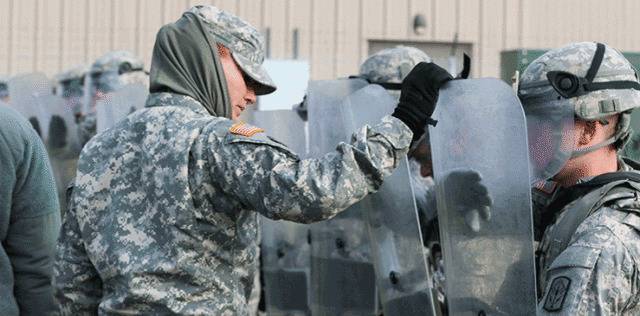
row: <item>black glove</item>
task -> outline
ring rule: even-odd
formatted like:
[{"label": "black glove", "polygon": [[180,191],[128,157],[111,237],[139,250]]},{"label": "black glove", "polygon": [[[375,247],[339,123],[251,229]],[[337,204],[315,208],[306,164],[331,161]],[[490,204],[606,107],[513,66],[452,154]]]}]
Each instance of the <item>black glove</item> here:
[{"label": "black glove", "polygon": [[481,220],[488,221],[491,217],[491,207],[493,203],[487,188],[482,182],[482,177],[477,171],[469,169],[456,169],[447,174],[443,181],[447,198],[449,206],[456,209],[459,214],[464,217],[465,222],[473,232],[478,232],[481,227]]},{"label": "black glove", "polygon": [[392,115],[405,123],[413,132],[413,139],[414,141],[420,138],[424,132],[424,128],[427,123],[435,125],[435,121],[429,119],[434,112],[440,87],[448,81],[453,79],[451,75],[444,69],[433,63],[429,63],[421,62],[415,66],[409,74],[404,79],[402,83],[401,94],[399,102],[395,110]]}]

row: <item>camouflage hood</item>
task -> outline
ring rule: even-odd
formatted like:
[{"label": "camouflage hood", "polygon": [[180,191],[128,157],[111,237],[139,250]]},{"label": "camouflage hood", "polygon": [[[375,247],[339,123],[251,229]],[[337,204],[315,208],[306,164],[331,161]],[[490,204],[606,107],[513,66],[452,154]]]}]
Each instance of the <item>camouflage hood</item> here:
[{"label": "camouflage hood", "polygon": [[226,81],[220,61],[215,41],[205,32],[201,19],[192,13],[186,12],[178,21],[163,26],[158,32],[153,52],[150,76],[150,92],[170,92],[190,96],[202,104],[211,115],[222,117],[231,118],[231,107],[228,95]]}]

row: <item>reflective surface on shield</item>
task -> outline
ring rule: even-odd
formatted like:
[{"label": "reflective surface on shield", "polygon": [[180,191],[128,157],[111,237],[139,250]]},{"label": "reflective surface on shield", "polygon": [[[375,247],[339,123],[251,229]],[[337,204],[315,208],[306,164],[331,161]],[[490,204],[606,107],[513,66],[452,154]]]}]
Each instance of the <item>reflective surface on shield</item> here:
[{"label": "reflective surface on shield", "polygon": [[[358,206],[353,206],[330,220],[311,225],[311,307],[313,315],[374,315],[378,307],[374,269],[370,259],[369,243],[366,225],[362,218],[362,209]],[[309,126],[309,140],[311,155],[318,156],[334,150],[339,142],[348,140],[353,131],[347,131],[344,127],[342,102],[346,96],[367,85],[366,81],[359,79],[346,79],[342,80],[310,81],[307,97]]]},{"label": "reflective surface on shield", "polygon": [[[261,244],[262,268],[266,306],[266,312],[270,315],[310,315],[309,298],[310,250],[308,234],[309,226],[287,221],[276,221],[260,216],[260,222],[262,239]],[[291,110],[278,110],[274,111],[254,111],[251,124],[263,128],[269,136],[286,145],[295,152],[303,157],[306,146],[305,131],[305,123],[297,113]]]},{"label": "reflective surface on shield", "polygon": [[50,115],[48,129],[48,138],[46,145],[55,179],[62,213],[66,212],[66,190],[69,184],[74,180],[77,163],[81,148],[78,139],[77,128],[72,108],[65,104],[64,99],[59,96],[53,95],[45,95],[37,98],[37,103],[42,107],[48,107]]},{"label": "reflective surface on shield", "polygon": [[48,134],[48,128],[50,116],[48,107],[39,105],[37,98],[53,94],[53,84],[43,73],[33,73],[12,77],[9,81],[10,106],[27,118],[34,128],[46,143]]},{"label": "reflective surface on shield", "polygon": [[[385,315],[436,315],[433,302],[430,278],[428,272],[423,248],[416,204],[410,180],[408,161],[404,156],[397,169],[384,182],[379,191],[368,196],[355,206],[364,210],[362,216],[366,221],[371,242],[372,256],[375,266],[376,278]],[[349,96],[344,103],[344,116],[346,130],[355,130],[365,124],[375,124],[383,117],[392,112],[398,101],[378,85],[370,85]]]},{"label": "reflective surface on shield", "polygon": [[[429,127],[434,173],[436,182],[439,223],[445,267],[448,310],[451,315],[536,315],[536,295],[531,206],[526,125],[522,107],[510,87],[497,79],[452,80],[441,89],[434,117],[438,122],[437,127]],[[450,176],[461,170],[471,170],[479,175],[493,201],[490,218],[480,224],[478,231],[474,233],[465,220],[465,215],[478,211],[470,206],[467,198],[476,194],[466,183],[452,180]]]},{"label": "reflective surface on shield", "polygon": [[527,123],[530,161],[531,179],[532,184],[544,181],[549,180],[559,172],[571,157],[575,149],[574,134],[574,109],[570,100],[553,98],[552,100],[531,100],[523,99],[523,106]]},{"label": "reflective surface on shield", "polygon": [[97,134],[113,126],[119,121],[136,110],[144,107],[145,102],[148,95],[147,89],[141,84],[129,84],[115,91],[107,93],[102,99],[96,102]]}]

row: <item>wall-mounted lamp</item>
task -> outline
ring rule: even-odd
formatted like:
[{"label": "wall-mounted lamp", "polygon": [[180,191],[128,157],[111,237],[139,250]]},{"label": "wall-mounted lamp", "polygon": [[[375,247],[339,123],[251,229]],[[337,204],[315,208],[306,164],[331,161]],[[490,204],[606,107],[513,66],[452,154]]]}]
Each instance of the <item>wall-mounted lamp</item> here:
[{"label": "wall-mounted lamp", "polygon": [[420,13],[419,13],[414,16],[413,25],[413,29],[415,34],[418,35],[423,35],[426,31],[427,26],[426,19],[424,15]]}]

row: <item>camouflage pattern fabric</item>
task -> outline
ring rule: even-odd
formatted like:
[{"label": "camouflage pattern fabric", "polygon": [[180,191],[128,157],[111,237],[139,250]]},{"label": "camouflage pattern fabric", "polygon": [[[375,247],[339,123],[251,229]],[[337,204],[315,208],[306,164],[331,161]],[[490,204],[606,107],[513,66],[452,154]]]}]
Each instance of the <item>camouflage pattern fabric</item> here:
[{"label": "camouflage pattern fabric", "polygon": [[[539,258],[539,288],[545,291],[539,302],[538,315],[640,315],[640,293],[638,287],[640,283],[640,207],[635,197],[614,200],[613,204],[606,204],[598,209],[581,224],[573,235],[569,246],[552,261],[545,257]],[[574,201],[559,212],[553,224],[546,229],[539,247],[539,253],[549,254],[550,237],[557,225],[576,201]],[[620,160],[620,171],[629,171],[633,169]]]},{"label": "camouflage pattern fabric", "polygon": [[202,105],[190,97],[167,93],[156,93],[149,96],[146,108],[133,113],[112,128],[92,139],[83,149],[69,208],[60,237],[55,269],[56,298],[63,315],[106,313],[245,315],[250,313],[248,304],[257,270],[258,245],[257,212],[272,219],[281,219],[307,223],[330,218],[379,188],[384,177],[388,176],[406,154],[412,136],[411,131],[400,121],[388,115],[376,126],[364,126],[354,133],[351,144],[340,143],[335,151],[316,159],[302,160],[285,146],[261,133],[248,137],[239,134],[254,128],[238,129],[231,120],[210,116]]},{"label": "camouflage pattern fabric", "polygon": [[208,27],[206,31],[214,38],[216,42],[221,44],[230,50],[233,58],[243,71],[259,84],[257,90],[255,91],[256,95],[260,95],[272,93],[276,90],[276,85],[262,66],[265,57],[264,52],[265,45],[262,35],[252,26],[238,17],[225,11],[210,5],[198,5],[187,11],[195,14],[201,18]]},{"label": "camouflage pattern fabric", "polygon": [[399,46],[392,48],[384,49],[370,56],[361,64],[359,72],[360,76],[367,79],[372,82],[401,83],[408,73],[412,70],[414,66],[421,62],[432,62],[431,58],[422,51],[416,48],[407,46]]}]

